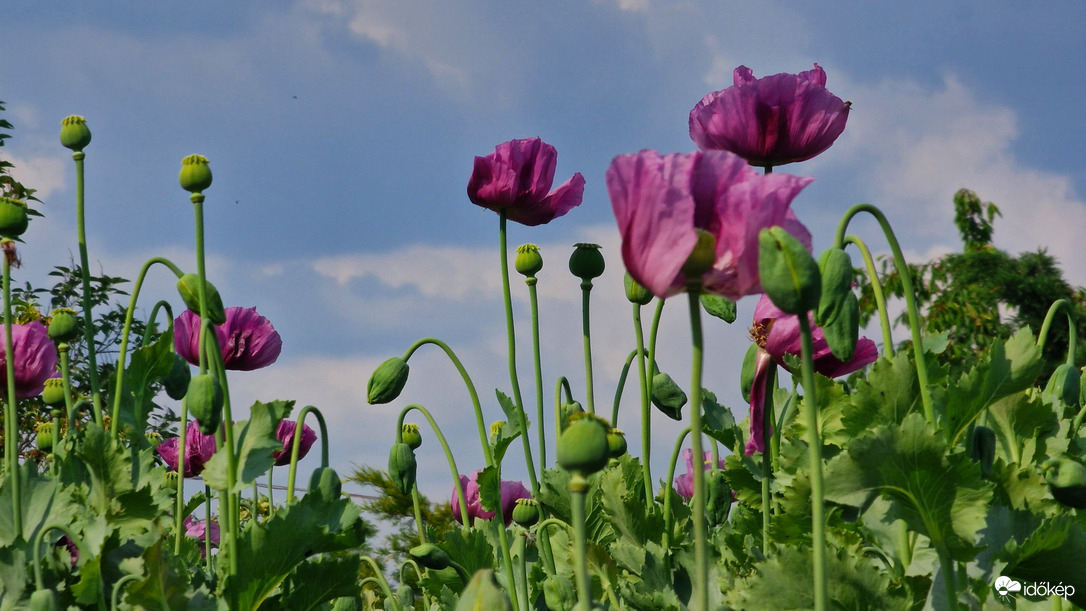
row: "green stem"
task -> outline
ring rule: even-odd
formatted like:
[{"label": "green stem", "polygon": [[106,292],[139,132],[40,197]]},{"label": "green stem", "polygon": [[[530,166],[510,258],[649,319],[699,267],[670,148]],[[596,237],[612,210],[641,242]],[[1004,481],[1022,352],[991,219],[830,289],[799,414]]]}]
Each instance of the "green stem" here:
[{"label": "green stem", "polygon": [[150,342],[157,319],[157,314],[160,309],[165,310],[167,317],[167,329],[172,328],[174,317],[172,307],[169,302],[162,300],[158,300],[153,306],[145,323],[144,333],[142,337],[141,345],[146,345]]},{"label": "green stem", "polygon": [[625,361],[617,383],[612,406],[611,425],[612,428],[618,428],[618,416],[622,397],[624,389],[634,358],[638,355],[638,351],[635,350],[630,352]]},{"label": "green stem", "polygon": [[420,496],[417,485],[412,486],[411,496],[412,498],[413,511],[420,544],[426,544],[427,540],[421,510],[421,503]]},{"label": "green stem", "polygon": [[375,580],[386,596],[386,607],[390,607],[393,609],[399,609],[400,606],[388,584],[384,579],[382,569],[370,556],[362,555],[360,557],[362,561],[368,564],[376,576],[375,578],[368,578]]},{"label": "green stem", "polygon": [[666,483],[666,487],[662,489],[664,506],[663,510],[665,523],[661,540],[661,545],[664,552],[666,561],[670,563],[670,556],[668,553],[672,528],[673,516],[671,509],[673,496],[672,492],[674,481],[675,470],[680,452],[686,437],[691,431],[691,427],[685,427],[680,433],[674,445],[673,451],[670,459]]},{"label": "green stem", "polygon": [[508,539],[507,529],[505,525],[505,518],[501,502],[500,484],[501,480],[501,462],[495,464],[496,478],[499,483],[499,502],[494,509],[500,547],[503,557],[504,570],[506,574],[508,586],[513,593],[511,600],[514,611],[519,611],[519,597],[520,587],[527,587],[527,583],[518,583],[514,570],[511,549]]},{"label": "green stem", "polygon": [[[174,556],[181,556],[181,543],[184,531],[183,527],[184,495],[184,486],[188,411],[187,400],[183,398],[181,402],[181,411],[179,423],[180,430],[178,439],[177,488],[175,494],[174,539]],[[71,426],[71,419],[68,424]]]},{"label": "green stem", "polygon": [[638,378],[640,390],[641,436],[642,454],[641,459],[647,506],[651,506],[654,499],[650,466],[651,436],[651,410],[649,381],[646,369],[646,355],[641,317],[641,304],[633,303],[633,319],[637,346],[636,351],[638,363]]},{"label": "green stem", "polygon": [[[40,590],[45,589],[41,568],[41,554],[45,534],[53,530],[58,530],[66,534],[78,550],[80,557],[89,559],[91,556],[81,540],[67,525],[57,522],[52,522],[42,528],[33,539],[32,558],[36,588]],[[101,577],[99,575],[99,589],[100,593],[99,608],[104,608],[104,589]]]},{"label": "green stem", "polygon": [[470,516],[468,514],[466,499],[461,482],[460,473],[457,467],[451,450],[440,428],[428,410],[422,406],[415,403],[402,408],[397,421],[397,438],[398,442],[402,440],[402,430],[405,417],[411,410],[417,410],[424,416],[434,431],[443,450],[453,478],[454,488],[461,511],[461,521],[465,528],[471,528]]},{"label": "green stem", "polygon": [[594,401],[593,370],[592,365],[590,323],[590,295],[592,287],[592,283],[590,279],[581,281],[582,297],[582,330],[584,349],[585,368],[586,380],[586,400],[589,413],[595,414]]},{"label": "green stem", "polygon": [[649,359],[648,377],[650,382],[655,374],[659,371],[656,361],[656,346],[660,322],[662,317],[662,313],[666,300],[662,299],[658,299],[650,329],[649,340],[649,345],[647,354]]},{"label": "green stem", "polygon": [[956,566],[948,551],[945,549],[945,545],[939,545],[938,554],[947,600],[947,609],[955,610],[959,608],[957,600],[956,575]]},{"label": "green stem", "polygon": [[555,399],[554,411],[555,415],[555,427],[556,444],[560,440],[563,429],[562,414],[562,402],[561,398],[563,390],[567,401],[572,401],[572,395],[571,388],[567,379],[562,375],[556,382],[554,395]]},{"label": "green stem", "polygon": [[[546,468],[547,462],[546,456],[547,452],[545,430],[543,383],[541,364],[541,353],[539,328],[538,301],[536,285],[538,281],[534,275],[525,279],[529,292],[530,307],[532,328],[533,354],[537,411],[538,445],[540,454],[539,465],[540,473]],[[527,435],[527,430],[522,434]]]},{"label": "green stem", "polygon": [[[703,364],[703,338],[701,320],[701,310],[699,298],[700,286],[693,285],[688,288],[688,298],[692,340],[692,356],[690,398],[690,424],[692,449],[697,467],[701,466],[703,459],[701,405],[702,392],[701,383]],[[704,468],[693,468],[694,495],[690,502],[693,506],[692,526],[695,537],[695,550],[694,609],[709,610],[708,595],[708,552],[705,507],[706,501]]]},{"label": "green stem", "polygon": [[77,230],[81,267],[83,320],[84,324],[84,336],[87,352],[88,375],[92,393],[95,421],[99,426],[103,425],[102,405],[94,339],[94,325],[93,321],[88,252],[86,240],[84,205],[84,164],[85,152],[77,151],[73,153],[76,171],[76,186]]},{"label": "green stem", "polygon": [[520,597],[520,607],[527,610],[531,608],[528,597],[528,588],[527,563],[525,555],[526,540],[524,536],[517,536],[512,549],[513,556],[517,558],[517,567],[519,570],[519,584],[522,586],[517,589],[516,595]]},{"label": "green stem", "polygon": [[535,528],[540,540],[543,542],[544,558],[551,575],[557,571],[551,546],[550,537],[546,531],[546,527],[551,526],[562,526],[571,532],[572,528],[569,524],[555,517],[548,517],[537,524]]},{"label": "green stem", "polygon": [[572,472],[569,483],[569,490],[571,497],[571,515],[575,541],[573,547],[575,563],[574,571],[578,598],[577,611],[590,611],[592,598],[591,584],[586,555],[586,541],[585,516],[586,494],[588,487],[588,482],[582,474]]},{"label": "green stem", "polygon": [[834,247],[842,249],[848,224],[853,217],[861,212],[867,212],[875,217],[883,231],[891,249],[895,265],[901,279],[905,298],[913,347],[914,357],[925,417],[929,424],[938,429],[931,397],[931,392],[922,341],[919,317],[911,275],[897,239],[883,213],[876,207],[870,204],[862,203],[853,206],[846,212],[839,224],[835,238]]},{"label": "green stem", "polygon": [[[273,475],[274,465],[267,470],[267,479],[269,514],[274,506],[273,489]],[[294,477],[288,477],[288,486],[293,483]],[[257,498],[253,500],[259,504],[259,499]],[[287,494],[294,492],[291,489]],[[288,499],[292,497],[288,497]]]},{"label": "green stem", "polygon": [[289,469],[287,498],[288,502],[293,501],[297,464],[299,459],[301,443],[305,417],[312,413],[317,420],[320,431],[321,453],[321,467],[326,469],[329,465],[329,449],[328,430],[324,417],[318,408],[310,405],[302,409],[297,419],[296,426],[291,448],[291,459]]},{"label": "green stem", "polygon": [[111,609],[116,610],[120,601],[120,597],[124,586],[130,582],[143,579],[143,576],[138,574],[126,574],[120,578],[113,584],[113,588],[111,596]]},{"label": "green stem", "polygon": [[844,238],[843,244],[854,244],[860,252],[863,259],[877,309],[883,336],[883,354],[887,357],[893,357],[894,351],[889,314],[886,304],[883,288],[876,269],[874,260],[867,246],[858,236],[849,235]]},{"label": "green stem", "polygon": [[773,476],[773,469],[772,462],[773,458],[772,443],[775,435],[774,426],[774,393],[777,384],[776,379],[777,370],[775,365],[771,360],[768,368],[765,392],[763,398],[763,450],[761,459],[762,465],[762,500],[763,522],[763,553],[768,549],[769,545],[772,508],[771,501],[770,487]]},{"label": "green stem", "polygon": [[22,526],[21,477],[19,473],[18,444],[20,437],[18,426],[15,379],[15,360],[14,356],[11,301],[11,259],[14,255],[4,254],[2,268],[3,272],[2,287],[4,306],[3,314],[6,387],[5,392],[5,456],[7,464],[7,474],[11,481],[12,499],[12,514],[14,531],[19,539],[23,534]]},{"label": "green stem", "polygon": [[70,362],[69,357],[70,347],[68,343],[63,342],[57,345],[61,365],[62,385],[64,390],[66,414],[68,422],[68,432],[65,436],[74,429],[74,406],[75,402],[71,390],[70,367]]},{"label": "green stem", "polygon": [[814,586],[813,592],[816,611],[825,611],[827,607],[827,573],[824,502],[822,463],[822,441],[820,432],[814,372],[812,331],[807,312],[803,312],[798,317],[802,341],[802,377],[804,390],[803,407],[806,419],[807,441],[809,453],[811,487],[812,531]]},{"label": "green stem", "polygon": [[1037,341],[1038,348],[1043,352],[1046,346],[1050,328],[1053,321],[1058,312],[1062,309],[1065,314],[1068,325],[1068,348],[1065,362],[1073,367],[1075,363],[1077,336],[1077,331],[1075,322],[1073,316],[1073,306],[1068,299],[1059,299],[1051,305],[1042,324]]}]

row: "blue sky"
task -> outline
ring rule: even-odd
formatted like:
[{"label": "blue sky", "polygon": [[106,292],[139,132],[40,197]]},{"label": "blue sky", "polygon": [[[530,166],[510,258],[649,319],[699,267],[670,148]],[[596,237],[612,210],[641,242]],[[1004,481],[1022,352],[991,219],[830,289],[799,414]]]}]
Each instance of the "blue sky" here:
[{"label": "blue sky", "polygon": [[[482,466],[466,394],[449,364],[427,350],[412,359],[412,381],[394,406],[367,407],[363,390],[374,366],[424,336],[448,340],[476,378],[490,421],[500,415],[491,389],[508,390],[497,262],[497,216],[469,203],[464,192],[474,157],[509,139],[538,136],[559,149],[557,182],[581,171],[587,182],[583,205],[545,227],[510,227],[510,244],[540,243],[546,263],[540,278],[547,401],[556,376],[567,375],[583,397],[577,282],[564,271],[573,242],[600,242],[610,265],[593,296],[597,405],[609,406],[618,371],[633,342],[628,306],[622,297],[619,243],[602,177],[613,156],[651,147],[667,153],[694,150],[686,129],[689,109],[708,92],[730,85],[732,69],[744,63],[759,76],[824,66],[830,90],[854,103],[848,126],[834,147],[814,160],[778,169],[816,179],[793,204],[822,249],[846,207],[861,200],[882,206],[914,261],[956,248],[950,197],[962,186],[1001,206],[996,244],[1013,252],[1048,247],[1076,284],[1086,284],[1077,246],[1086,230],[1086,167],[1083,163],[1086,4],[1073,0],[1030,5],[1007,1],[775,2],[605,0],[528,3],[481,0],[324,0],[152,3],[22,3],[6,9],[0,52],[0,93],[16,130],[1,155],[17,165],[16,176],[39,190],[46,218],[34,221],[23,251],[24,279],[34,281],[75,252],[73,165],[56,138],[63,116],[84,115],[95,137],[87,152],[88,240],[92,259],[109,274],[133,278],[148,256],[167,255],[188,270],[194,266],[191,206],[175,182],[181,158],[195,152],[209,157],[216,178],[207,199],[209,272],[229,305],[257,306],[281,331],[285,348],[279,363],[265,371],[237,374],[230,383],[238,405],[257,399],[291,398],[320,407],[330,418],[333,464],[345,473],[352,463],[385,464],[397,409],[412,401],[429,406],[452,440],[462,471]],[[740,322],[710,327],[706,385],[743,416],[736,383],[754,298],[740,304]],[[666,313],[660,356],[677,380],[687,380],[689,341],[684,311],[674,306]],[[449,474],[433,442],[419,474],[426,493],[444,497]],[[532,388],[524,288],[515,284],[522,386]],[[670,449],[676,426],[657,420],[653,463]],[[168,277],[151,278],[146,303],[174,294]],[[622,427],[636,432],[635,404],[626,403]],[[871,224],[858,223],[854,231],[881,249]],[[508,470],[517,475],[515,449]]]}]

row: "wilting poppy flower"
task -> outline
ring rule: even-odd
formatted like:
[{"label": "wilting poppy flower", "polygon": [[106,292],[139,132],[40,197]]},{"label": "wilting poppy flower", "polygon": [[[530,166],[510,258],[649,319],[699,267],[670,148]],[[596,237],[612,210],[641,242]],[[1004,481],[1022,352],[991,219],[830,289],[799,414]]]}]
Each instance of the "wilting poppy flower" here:
[{"label": "wilting poppy flower", "polygon": [[[202,472],[206,463],[214,454],[216,450],[215,435],[205,435],[200,432],[198,423],[192,420],[186,428],[186,441],[184,477],[194,477]],[[163,441],[155,449],[173,471],[178,471],[179,445],[179,437],[171,437]]]},{"label": "wilting poppy flower", "polygon": [[[692,498],[693,494],[693,478],[694,474],[693,457],[693,450],[689,449],[683,449],[683,456],[687,469],[686,473],[676,477],[673,482],[673,487],[680,496],[686,499]],[[703,470],[708,471],[712,464],[712,451],[704,452]],[[723,469],[725,465],[725,460],[721,457],[718,461],[718,468]]]},{"label": "wilting poppy flower", "polygon": [[[469,476],[460,475],[461,484],[463,488],[469,518],[476,519],[489,519],[495,516],[495,512],[487,511],[482,508],[477,480],[480,471],[476,471]],[[531,498],[531,494],[521,482],[501,480],[501,495],[502,515],[507,526],[511,523],[513,510],[516,500],[522,498]],[[454,487],[451,500],[453,518],[461,522],[461,514],[459,500]]]},{"label": "wilting poppy flower", "polygon": [[811,235],[790,210],[792,199],[812,180],[783,174],[762,174],[747,165],[741,158],[724,151],[715,151],[662,155],[652,150],[642,150],[638,154],[616,156],[606,173],[606,183],[622,239],[622,255],[627,270],[634,279],[658,297],[665,298],[683,291],[688,280],[682,269],[698,242],[697,229],[707,232],[715,238],[715,260],[711,269],[702,276],[703,290],[732,300],[761,291],[758,269],[758,234],[761,229],[778,225],[809,247]]},{"label": "wilting poppy flower", "polygon": [[485,157],[475,157],[473,172],[467,187],[468,198],[475,204],[494,211],[505,210],[508,219],[529,226],[545,224],[581,203],[585,181],[580,173],[575,173],[571,179],[552,191],[557,155],[555,148],[537,138],[508,141],[498,145],[493,153]]},{"label": "wilting poppy flower", "polygon": [[[290,420],[281,420],[275,436],[283,443],[283,450],[273,452],[276,466],[283,466],[290,463],[293,444],[298,422]],[[303,424],[302,435],[299,447],[299,460],[305,457],[317,438],[316,432],[307,425]]]},{"label": "wilting poppy flower", "polygon": [[726,150],[739,155],[755,166],[775,166],[810,159],[829,148],[845,128],[850,106],[825,88],[826,74],[816,63],[813,70],[795,74],[784,73],[756,79],[749,68],[740,66],[734,70],[732,87],[706,95],[689,114],[689,129],[691,138],[702,150]]},{"label": "wilting poppy flower", "polygon": [[[751,335],[759,349],[757,353],[755,373],[750,393],[750,435],[745,448],[747,456],[764,451],[764,404],[770,368],[774,362],[786,368],[785,355],[801,356],[802,340],[797,316],[785,314],[775,306],[769,298],[763,295],[756,307]],[[845,363],[833,356],[821,328],[816,326],[812,319],[810,323],[812,331],[812,347],[814,368],[816,372],[831,378],[849,374],[877,360],[878,352],[875,342],[865,337],[859,338],[852,358]]]},{"label": "wilting poppy flower", "polygon": [[[220,346],[225,369],[249,371],[265,367],[275,362],[280,354],[282,347],[281,337],[268,319],[258,314],[255,308],[230,307],[225,309],[226,320],[223,325],[213,326]],[[186,310],[174,321],[174,344],[176,353],[195,365],[199,364],[199,344],[200,316],[190,310]]]},{"label": "wilting poppy flower", "polygon": [[[27,399],[37,396],[43,391],[46,380],[55,375],[58,357],[56,347],[48,336],[46,327],[41,322],[33,321],[27,323],[12,325],[12,339],[14,356],[15,395],[17,399]],[[3,341],[0,339],[0,395],[7,394],[6,357]]]}]

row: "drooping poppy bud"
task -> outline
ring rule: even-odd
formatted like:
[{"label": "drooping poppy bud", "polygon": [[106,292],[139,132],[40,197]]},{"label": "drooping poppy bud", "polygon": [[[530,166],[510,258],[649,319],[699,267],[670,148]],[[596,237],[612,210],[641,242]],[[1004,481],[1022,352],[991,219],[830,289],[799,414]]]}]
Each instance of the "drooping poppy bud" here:
[{"label": "drooping poppy bud", "polygon": [[557,448],[557,462],[566,471],[588,475],[605,468],[610,457],[610,449],[607,437],[610,427],[598,418],[588,414],[584,414],[569,424],[559,440]]},{"label": "drooping poppy bud", "polygon": [[562,404],[560,409],[561,425],[563,431],[572,422],[574,415],[584,413],[584,409],[581,403],[577,401],[567,401]]},{"label": "drooping poppy bud", "polygon": [[390,478],[402,494],[410,494],[416,482],[417,468],[416,458],[411,448],[405,443],[395,443],[390,449],[388,468]]},{"label": "drooping poppy bud", "polygon": [[781,227],[775,226],[759,232],[759,248],[758,265],[762,287],[765,293],[779,309],[788,314],[799,314],[808,312],[818,307],[821,294],[821,282],[817,263],[810,255],[804,245]]},{"label": "drooping poppy bud", "polygon": [[29,221],[26,204],[20,200],[4,197],[0,197],[0,236],[14,238],[23,234],[27,230]]},{"label": "drooping poppy bud", "polygon": [[853,269],[850,257],[842,248],[832,248],[821,252],[818,262],[821,278],[821,294],[818,307],[815,311],[815,320],[818,325],[824,327],[833,323],[842,309],[848,307],[846,303],[847,295],[852,293]]},{"label": "drooping poppy bud", "polygon": [[409,374],[409,365],[405,360],[399,357],[393,357],[382,363],[373,373],[368,383],[367,394],[367,400],[369,404],[383,404],[391,402],[397,398],[406,384]]},{"label": "drooping poppy bud", "polygon": [[548,609],[557,610],[574,609],[577,602],[577,595],[572,581],[567,577],[557,574],[549,574],[543,583],[544,599]]},{"label": "drooping poppy bud", "polygon": [[183,189],[192,193],[197,193],[206,190],[212,183],[212,173],[209,167],[207,158],[196,154],[185,157],[182,161],[182,167],[179,176],[179,183]]},{"label": "drooping poppy bud", "polygon": [[405,423],[402,428],[401,435],[402,441],[415,450],[421,446],[423,441],[418,425],[410,423]]},{"label": "drooping poppy bud", "polygon": [[643,306],[651,302],[654,297],[652,293],[648,289],[641,285],[627,272],[624,277],[624,287],[626,296],[629,301]]},{"label": "drooping poppy bud", "polygon": [[574,276],[581,278],[582,282],[588,282],[603,274],[605,267],[605,260],[600,252],[601,246],[597,244],[585,243],[577,243],[569,260],[569,270]]},{"label": "drooping poppy bud", "polygon": [[64,147],[76,152],[81,151],[91,142],[91,133],[83,116],[71,115],[61,121],[62,128],[60,132],[60,142]]},{"label": "drooping poppy bud", "polygon": [[533,244],[523,244],[516,249],[517,254],[514,260],[514,266],[517,272],[527,277],[534,277],[543,267],[543,260],[537,245]]},{"label": "drooping poppy bud", "polygon": [[57,308],[51,313],[47,330],[49,338],[58,343],[65,342],[70,342],[82,335],[83,329],[76,315],[75,311],[69,308]]},{"label": "drooping poppy bud", "polygon": [[522,527],[529,528],[538,522],[540,515],[539,506],[536,500],[529,498],[517,498],[512,513],[512,520]]},{"label": "drooping poppy bud", "polygon": [[186,404],[191,414],[196,418],[201,432],[206,435],[213,435],[222,422],[224,399],[223,391],[217,377],[207,373],[195,375],[191,378],[185,398]]},{"label": "drooping poppy bud", "polygon": [[425,568],[433,570],[441,570],[451,566],[451,559],[447,552],[436,545],[431,543],[425,543],[414,547],[409,550],[409,556]]},{"label": "drooping poppy bud", "polygon": [[187,392],[188,386],[191,379],[191,372],[187,363],[184,358],[175,353],[171,356],[173,361],[170,372],[162,379],[162,383],[167,395],[172,399],[179,400],[183,398]]},{"label": "drooping poppy bud", "polygon": [[843,363],[852,359],[859,341],[859,320],[860,316],[858,299],[852,292],[848,290],[837,310],[834,320],[822,327],[823,334],[832,355]]},{"label": "drooping poppy bud", "polygon": [[982,476],[986,478],[990,475],[994,461],[996,448],[996,435],[993,429],[986,426],[976,426],[973,430],[968,448],[968,453],[969,457],[978,462],[981,469]]},{"label": "drooping poppy bud", "polygon": [[31,595],[29,607],[31,611],[60,611],[61,607],[56,594],[53,590],[44,589],[42,590],[37,590]]},{"label": "drooping poppy bud", "polygon": [[[194,273],[187,273],[178,279],[177,286],[178,291],[187,308],[198,315],[200,314],[199,284],[199,276]],[[205,281],[207,316],[209,321],[215,325],[223,325],[226,321],[225,307],[217,290],[210,282]]]},{"label": "drooping poppy bud", "polygon": [[321,467],[314,470],[310,477],[309,490],[314,491],[326,502],[330,502],[338,500],[342,497],[342,482],[337,472],[333,469],[329,467]]},{"label": "drooping poppy bud", "polygon": [[1042,399],[1063,409],[1069,408],[1077,412],[1079,404],[1081,373],[1071,364],[1063,363],[1055,369],[1042,394]]},{"label": "drooping poppy bud", "polygon": [[681,409],[686,404],[688,399],[686,394],[668,374],[660,372],[654,375],[651,383],[650,398],[653,404],[663,413],[670,418],[677,421],[682,419]]},{"label": "drooping poppy bud", "polygon": [[711,528],[726,522],[731,509],[732,504],[735,499],[733,492],[725,477],[724,471],[720,469],[715,469],[707,472],[706,485],[708,501],[706,505],[706,520]]},{"label": "drooping poppy bud", "polygon": [[1046,461],[1042,467],[1045,478],[1055,499],[1063,505],[1079,509],[1086,509],[1086,467],[1066,455]]},{"label": "drooping poppy bud", "polygon": [[492,569],[482,569],[476,573],[461,594],[455,611],[512,611],[512,604],[509,597],[501,588],[496,579]]},{"label": "drooping poppy bud", "polygon": [[413,609],[415,605],[415,596],[414,591],[411,586],[405,584],[396,589],[396,597],[404,609]]}]

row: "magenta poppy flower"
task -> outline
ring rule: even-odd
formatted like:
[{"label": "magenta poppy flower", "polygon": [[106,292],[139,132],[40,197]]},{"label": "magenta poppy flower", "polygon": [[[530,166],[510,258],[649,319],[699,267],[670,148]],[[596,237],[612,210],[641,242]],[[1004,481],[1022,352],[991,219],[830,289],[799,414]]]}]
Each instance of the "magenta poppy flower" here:
[{"label": "magenta poppy flower", "polygon": [[[283,443],[283,450],[273,452],[276,466],[283,466],[289,464],[291,459],[291,452],[297,428],[297,422],[290,420],[281,420],[275,436]],[[307,425],[303,424],[302,435],[299,447],[299,460],[305,457],[317,438],[316,432]]]},{"label": "magenta poppy flower", "polygon": [[183,523],[185,527],[185,535],[197,539],[202,542],[209,539],[213,546],[218,546],[221,534],[219,525],[213,520],[210,521],[210,527],[208,527],[208,522],[196,519],[191,515],[186,517]]},{"label": "magenta poppy flower", "polygon": [[[760,348],[757,353],[755,374],[750,393],[750,435],[745,448],[747,456],[764,451],[764,403],[770,367],[775,363],[787,368],[784,359],[785,355],[801,356],[802,342],[797,316],[785,314],[774,305],[769,298],[763,295],[756,307],[751,335]],[[865,337],[859,338],[852,358],[845,363],[833,356],[821,328],[816,325],[811,318],[813,359],[815,372],[831,378],[850,374],[877,360],[878,352],[875,342]]]},{"label": "magenta poppy flower", "polygon": [[691,111],[689,119],[690,136],[701,150],[728,150],[744,158],[752,165],[771,167],[812,158],[829,148],[845,128],[850,106],[825,88],[826,74],[816,62],[813,70],[795,74],[783,73],[756,79],[749,68],[740,66],[734,70],[732,87],[706,95]]},{"label": "magenta poppy flower", "polygon": [[[205,435],[200,432],[198,423],[192,420],[186,428],[186,440],[185,463],[183,477],[193,477],[200,474],[204,469],[206,463],[214,454],[216,450],[215,435]],[[173,471],[178,471],[179,445],[180,437],[171,437],[162,441],[155,449]]]},{"label": "magenta poppy flower", "polygon": [[[688,448],[683,450],[683,458],[687,469],[686,473],[676,477],[673,482],[673,487],[680,496],[686,499],[692,498],[693,494],[693,472],[694,468],[693,463],[693,450]],[[712,464],[712,451],[704,451],[703,471],[709,471]],[[718,458],[718,468],[724,469],[726,461],[722,458]]]},{"label": "magenta poppy flower", "polygon": [[[476,471],[469,476],[460,475],[461,484],[463,488],[469,519],[489,519],[495,516],[495,512],[483,510],[481,504],[477,479],[480,471]],[[516,500],[522,498],[531,498],[531,494],[521,482],[501,480],[501,496],[502,514],[507,527],[512,521],[512,513]],[[461,515],[459,500],[454,486],[451,499],[452,513],[454,518],[460,523]]]},{"label": "magenta poppy flower", "polygon": [[[37,396],[43,391],[46,380],[56,375],[56,369],[58,357],[56,347],[48,336],[46,327],[39,320],[26,323],[12,325],[12,340],[15,357],[14,365],[15,395],[17,399],[27,399]],[[0,394],[7,394],[6,362],[6,355],[3,342],[0,340]]]},{"label": "magenta poppy flower", "polygon": [[493,153],[485,157],[475,157],[473,172],[467,187],[468,198],[475,204],[494,211],[505,210],[508,219],[529,226],[544,224],[564,214],[581,203],[585,181],[580,173],[575,173],[571,179],[552,191],[557,155],[555,148],[537,138],[508,141],[498,145]]},{"label": "magenta poppy flower", "polygon": [[607,187],[622,238],[622,255],[627,270],[635,280],[658,297],[665,298],[683,291],[688,281],[682,269],[698,241],[696,229],[712,233],[716,241],[714,266],[702,276],[703,290],[732,300],[761,291],[758,269],[758,234],[761,229],[776,225],[782,227],[810,248],[811,236],[790,209],[791,200],[812,180],[783,174],[762,174],[747,165],[741,158],[724,151],[715,151],[662,155],[652,150],[642,150],[638,154],[616,156],[606,174]]},{"label": "magenta poppy flower", "polygon": [[[226,369],[248,371],[265,367],[275,362],[280,354],[282,347],[281,337],[268,319],[258,314],[255,308],[230,307],[225,309],[226,320],[224,324],[214,327]],[[190,310],[185,310],[174,322],[174,342],[175,352],[194,365],[199,364],[199,344],[200,316]]]}]

